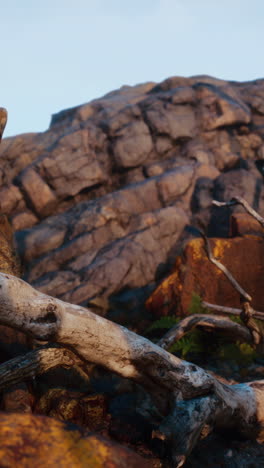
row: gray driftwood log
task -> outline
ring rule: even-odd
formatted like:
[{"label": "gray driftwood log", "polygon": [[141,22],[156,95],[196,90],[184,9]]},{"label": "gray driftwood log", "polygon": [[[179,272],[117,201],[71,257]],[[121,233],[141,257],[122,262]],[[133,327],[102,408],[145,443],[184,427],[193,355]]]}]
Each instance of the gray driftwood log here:
[{"label": "gray driftwood log", "polygon": [[[143,387],[150,394],[160,413],[161,419],[160,429],[153,435],[170,442],[174,467],[182,466],[199,437],[204,426],[231,428],[247,437],[263,440],[264,408],[264,381],[235,385],[226,385],[198,366],[180,359],[144,338],[79,306],[63,302],[39,292],[20,279],[11,275],[0,274],[0,323],[20,330],[39,340],[55,342],[75,352],[79,358],[86,362],[98,364],[122,376],[133,380]],[[47,365],[47,353],[42,349],[38,359],[40,369],[43,350]],[[62,355],[67,366],[72,357]],[[55,358],[51,352],[51,360]]]}]

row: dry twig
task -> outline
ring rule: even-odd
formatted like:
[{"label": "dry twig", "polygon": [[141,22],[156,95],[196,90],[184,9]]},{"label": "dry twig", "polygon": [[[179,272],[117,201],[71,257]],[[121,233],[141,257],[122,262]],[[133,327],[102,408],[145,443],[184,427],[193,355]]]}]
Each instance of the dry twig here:
[{"label": "dry twig", "polygon": [[160,410],[161,420],[159,431],[163,438],[171,443],[174,466],[181,467],[197,440],[204,425],[229,427],[251,438],[261,436],[261,428],[264,423],[264,381],[239,385],[226,385],[198,366],[180,359],[142,337],[79,306],[67,303],[38,292],[28,284],[16,277],[0,273],[0,323],[16,328],[40,340],[56,342],[71,349],[86,362],[99,364],[123,377],[131,379],[144,387]]},{"label": "dry twig", "polygon": [[229,201],[227,202],[222,202],[214,200],[213,200],[212,204],[218,207],[231,207],[238,204],[242,205],[247,212],[260,223],[263,228],[264,226],[264,218],[259,215],[247,202],[246,200],[241,197],[238,196],[234,197]]},{"label": "dry twig", "polygon": [[229,318],[204,314],[197,314],[186,317],[182,320],[166,333],[158,343],[159,346],[167,350],[172,344],[180,339],[189,332],[196,328],[202,329],[205,331],[210,331],[223,332],[231,337],[235,340],[239,340],[245,342],[252,343],[251,335],[247,329],[243,326],[237,323],[230,320]]}]

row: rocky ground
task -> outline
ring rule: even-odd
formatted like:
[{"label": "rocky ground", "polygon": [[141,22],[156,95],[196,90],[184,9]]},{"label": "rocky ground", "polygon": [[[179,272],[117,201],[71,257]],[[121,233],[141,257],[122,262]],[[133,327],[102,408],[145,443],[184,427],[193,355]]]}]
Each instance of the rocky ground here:
[{"label": "rocky ground", "polygon": [[188,225],[203,224],[209,235],[227,236],[230,213],[225,209],[215,211],[211,206],[212,197],[223,201],[235,194],[244,196],[260,213],[264,213],[262,168],[264,159],[264,80],[244,83],[228,82],[205,76],[191,78],[172,77],[159,84],[149,83],[132,87],[126,86],[90,103],[54,115],[49,129],[45,133],[23,135],[4,139],[1,144],[0,159],[1,209],[10,216],[15,230],[19,250],[24,262],[25,278],[43,291],[72,302],[87,304],[91,299],[111,297],[113,302],[130,303],[132,290],[140,303],[163,276],[187,236],[186,229]]},{"label": "rocky ground", "polygon": [[[151,322],[165,315],[186,314],[194,291],[210,302],[220,302],[224,305],[237,306],[239,300],[225,280],[216,273],[205,257],[201,241],[191,227],[202,227],[209,237],[217,237],[213,244],[215,255],[225,263],[253,296],[255,309],[264,310],[262,293],[263,261],[263,236],[257,225],[241,214],[242,208],[212,208],[212,199],[227,200],[236,195],[243,196],[260,214],[264,215],[264,80],[242,83],[225,81],[206,76],[189,78],[173,77],[158,84],[148,83],[132,87],[125,86],[87,104],[63,111],[53,116],[49,129],[43,133],[21,135],[3,140],[0,148],[0,193],[1,211],[9,215],[15,232],[16,244],[23,263],[24,278],[39,290],[67,301],[91,307],[96,312],[144,334]],[[92,393],[96,396],[95,403],[87,400],[88,385],[80,394],[80,385],[73,389],[64,374],[65,394],[56,394],[44,380],[39,380],[37,397],[33,405],[35,413],[51,416],[105,433],[138,451],[159,467],[162,448],[150,445],[151,429],[135,411],[134,389],[101,375],[94,379]],[[211,435],[199,443],[186,467],[251,467],[264,465],[263,447],[256,443],[235,441],[230,436],[230,443],[221,436]],[[99,413],[95,418],[88,414],[89,425],[82,414],[94,406]],[[48,380],[56,390],[62,380],[51,375]],[[226,369],[213,366],[213,370],[224,376]],[[256,371],[251,378],[262,378]],[[234,380],[242,379],[239,371]],[[93,428],[91,420],[97,421]],[[201,362],[205,366],[213,363]]]}]

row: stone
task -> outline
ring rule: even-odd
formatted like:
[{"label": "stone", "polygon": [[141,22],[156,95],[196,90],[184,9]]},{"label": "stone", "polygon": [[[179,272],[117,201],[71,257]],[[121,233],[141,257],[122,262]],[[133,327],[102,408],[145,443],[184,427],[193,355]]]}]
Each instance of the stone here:
[{"label": "stone", "polygon": [[28,261],[41,255],[49,251],[62,245],[66,233],[67,227],[65,226],[56,226],[47,224],[43,227],[38,224],[34,230],[26,230],[20,231],[16,239],[17,244],[19,253],[22,254],[24,260]]},{"label": "stone", "polygon": [[132,451],[113,442],[95,434],[82,431],[76,427],[48,417],[25,414],[8,414],[0,413],[0,420],[1,425],[0,434],[0,457],[2,466],[18,466],[24,468],[31,466],[41,467],[44,466],[55,466],[59,468],[103,468],[110,466],[113,468],[138,468],[139,466],[143,468],[150,468],[150,462]]},{"label": "stone", "polygon": [[140,165],[146,160],[150,153],[152,148],[152,141],[149,130],[147,126],[144,122],[140,121],[136,121],[129,124],[123,128],[118,132],[117,137],[113,145],[113,153],[115,161],[118,167],[123,168],[135,167]]},{"label": "stone", "polygon": [[170,171],[165,173],[159,178],[157,183],[159,192],[162,200],[164,204],[170,203],[185,193],[190,186],[194,175],[194,170],[193,166],[183,166]]},{"label": "stone", "polygon": [[12,225],[15,231],[24,230],[22,229],[30,228],[38,223],[39,220],[36,215],[29,211],[25,211],[27,212],[22,212],[17,214],[13,216],[12,221]]},{"label": "stone", "polygon": [[64,388],[52,388],[45,392],[41,397],[36,404],[34,409],[35,413],[52,417],[58,420],[74,423],[91,431],[98,431],[107,430],[108,421],[107,408],[107,398],[102,394],[96,394],[88,395],[84,393],[66,389]]},{"label": "stone", "polygon": [[[188,219],[183,210],[169,206],[168,208],[157,211],[154,218],[146,217],[145,224],[140,230],[137,228],[134,233],[128,235],[107,245],[100,253],[96,255],[95,259],[82,270],[83,280],[79,287],[75,287],[59,297],[63,300],[84,304],[90,299],[103,293],[106,297],[115,294],[120,290],[142,287],[152,281],[157,275],[157,264],[160,268],[159,275],[161,275],[166,267],[164,260],[170,254]],[[41,289],[40,278],[32,284]],[[56,286],[53,292],[49,291],[50,294],[57,295]],[[50,288],[51,281],[48,282]]]},{"label": "stone", "polygon": [[202,125],[205,130],[211,130],[229,125],[240,124],[248,124],[251,119],[251,115],[250,110],[246,104],[242,100],[239,95],[233,92],[230,93],[228,87],[216,87],[218,86],[202,83],[197,83],[194,87],[197,93],[197,98],[200,102],[201,121]]},{"label": "stone", "polygon": [[4,392],[2,398],[1,406],[6,412],[11,413],[17,413],[28,414],[32,413],[32,411],[34,404],[34,398],[24,383],[18,384],[20,385],[13,386]]},{"label": "stone", "polygon": [[15,211],[21,203],[19,203],[23,200],[23,196],[19,188],[12,184],[7,187],[0,190],[1,210],[3,213],[7,213],[9,214]]},{"label": "stone", "polygon": [[[176,259],[174,270],[159,286],[152,294],[146,303],[147,309],[157,317],[165,315],[175,314],[179,316],[188,315],[192,301],[193,294],[198,294],[202,300],[219,305],[240,308],[240,297],[223,273],[209,261],[204,248],[204,241],[200,237],[190,241],[186,246],[182,255]],[[210,239],[213,255],[223,264],[227,267],[237,281],[253,298],[252,305],[256,310],[264,310],[264,299],[262,294],[264,269],[262,260],[264,253],[264,243],[263,238],[252,236],[238,237],[227,239]]]},{"label": "stone", "polygon": [[[236,170],[232,170],[222,174],[216,179],[213,190],[213,198],[220,201],[229,200],[235,196],[240,196],[246,199],[246,200],[254,209],[258,210],[261,205],[261,200],[263,189],[263,185],[261,176],[257,174],[257,171],[250,171],[243,169],[238,169]],[[212,211],[208,232],[210,236],[220,236],[227,237],[229,232],[230,216],[233,212],[244,212],[243,208],[241,206],[237,206],[231,209],[225,208],[213,208]]]},{"label": "stone", "polygon": [[186,139],[190,139],[194,137],[196,133],[196,124],[194,112],[192,107],[188,105],[175,105],[168,103],[164,103],[161,101],[155,100],[155,101],[146,106],[146,117],[152,130],[158,134],[171,136],[170,137],[174,140],[186,138]]},{"label": "stone", "polygon": [[231,217],[230,224],[230,236],[233,237],[250,235],[254,235],[254,236],[258,235],[263,238],[264,234],[263,228],[257,220],[250,215],[246,213],[233,213]]},{"label": "stone", "polygon": [[262,139],[259,135],[252,133],[251,134],[241,135],[237,135],[237,141],[239,142],[240,148],[240,154],[243,158],[248,159],[255,159],[256,151],[258,154],[258,148],[260,148],[262,144]]},{"label": "stone", "polygon": [[104,182],[105,180],[105,175],[94,153],[94,149],[90,148],[89,133],[87,130],[83,130],[74,132],[61,138],[53,149],[50,155],[44,158],[41,162],[41,170],[48,180],[50,184],[59,198],[76,195],[82,190]]},{"label": "stone", "polygon": [[165,136],[157,135],[155,141],[155,148],[158,154],[162,155],[168,153],[173,147],[173,143],[170,138],[169,136]]},{"label": "stone", "polygon": [[[144,333],[153,319],[168,314],[187,314],[194,291],[203,298],[222,304],[239,306],[238,296],[225,279],[207,259],[201,238],[187,242],[194,233],[193,227],[202,227],[210,237],[214,252],[230,269],[241,283],[254,297],[254,306],[261,309],[263,240],[262,229],[242,211],[242,207],[212,208],[212,199],[225,201],[236,195],[242,196],[264,217],[263,165],[264,113],[263,108],[264,80],[242,83],[226,81],[204,75],[189,78],[171,77],[160,83],[147,83],[135,86],[125,86],[91,102],[62,111],[53,116],[50,126],[45,132],[20,135],[2,140],[0,150],[0,179],[1,209],[8,215],[15,230],[16,244],[23,260],[24,278],[42,291],[68,301],[88,306],[96,313],[118,322],[140,333]],[[24,412],[4,421],[0,414],[0,460],[6,466],[111,466],[145,466],[145,460],[108,441],[65,425],[62,421],[69,421],[93,431],[108,432],[123,443],[140,445],[140,451],[145,449],[143,439],[149,440],[151,429],[140,415],[124,413],[115,414],[113,407],[129,392],[127,401],[133,402],[133,384],[107,384],[107,397],[91,389],[93,377],[98,375],[97,385],[104,389],[105,372],[98,369],[89,369],[89,378],[84,379],[82,370],[57,369],[34,380],[39,400],[32,402],[30,388],[13,388],[2,397],[2,408]],[[0,360],[4,361],[29,349],[30,344],[25,335],[1,325]],[[5,273],[20,274],[20,265],[14,258],[10,230],[4,221],[2,235],[0,222],[0,265]],[[30,415],[32,409],[63,420],[61,421]],[[150,295],[146,309],[143,304]],[[111,416],[104,408],[111,408]]]},{"label": "stone", "polygon": [[214,158],[213,153],[209,150],[201,143],[192,140],[187,144],[185,149],[187,158],[192,160],[196,160],[198,162],[202,164],[209,165],[213,165],[214,163]]},{"label": "stone", "polygon": [[[226,200],[235,195],[244,196],[250,204],[264,216],[263,167],[261,160],[263,151],[264,119],[262,112],[262,101],[264,94],[264,80],[243,83],[231,82],[204,75],[187,78],[174,76],[156,84],[151,82],[135,86],[125,86],[91,102],[62,111],[53,116],[49,129],[42,133],[31,133],[2,140],[0,150],[0,184],[1,204],[16,231],[16,243],[24,264],[24,278],[43,291],[74,301],[88,302],[92,300],[126,297],[155,284],[170,269],[174,253],[179,252],[188,238],[188,224],[202,226],[210,236],[230,236],[230,217],[242,211],[241,206],[230,209],[216,209],[210,205],[213,199]],[[126,314],[133,315],[128,306]],[[153,255],[148,254],[151,245]],[[169,215],[176,218],[169,221]]]},{"label": "stone", "polygon": [[[80,279],[78,275],[71,271],[60,271],[52,272],[48,275],[45,276],[38,281],[36,285],[37,289],[43,292],[52,296],[61,297],[66,294],[70,290],[74,289],[80,285]],[[34,281],[32,284],[34,285]]]},{"label": "stone", "polygon": [[174,93],[172,95],[171,102],[174,104],[193,104],[196,98],[194,90],[192,87],[182,86],[181,88],[180,86],[175,88],[170,92]]},{"label": "stone", "polygon": [[264,115],[264,92],[263,79],[262,81],[254,82],[251,84],[246,85],[245,87],[242,91],[242,95],[245,100],[246,103],[250,106],[253,111],[255,111],[260,114]]},{"label": "stone", "polygon": [[264,159],[264,144],[263,144],[259,147],[258,152],[258,158],[262,160]]},{"label": "stone", "polygon": [[53,210],[57,203],[57,200],[55,195],[48,185],[47,185],[35,170],[29,168],[22,173],[21,178],[21,184],[22,188],[27,195],[37,214],[41,216],[48,214]]}]

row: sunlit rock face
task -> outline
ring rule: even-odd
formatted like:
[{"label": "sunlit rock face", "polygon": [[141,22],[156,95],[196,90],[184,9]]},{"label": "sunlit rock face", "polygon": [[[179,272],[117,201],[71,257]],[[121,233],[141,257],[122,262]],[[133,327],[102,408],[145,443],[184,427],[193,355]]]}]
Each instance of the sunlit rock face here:
[{"label": "sunlit rock face", "polygon": [[24,277],[42,291],[74,303],[86,304],[93,299],[99,312],[121,320],[118,310],[126,309],[136,322],[141,311],[140,305],[174,262],[175,256],[189,235],[187,225],[202,226],[209,235],[228,237],[230,212],[226,209],[212,209],[211,199],[227,200],[234,195],[243,196],[260,213],[264,214],[263,190],[264,132],[264,80],[242,83],[225,81],[206,76],[188,78],[172,77],[158,84],[148,83],[131,87],[125,86],[87,104],[63,111],[53,116],[50,127],[46,132],[22,135],[2,140],[0,155],[0,180],[1,210],[9,215],[16,234],[16,240],[24,265]]},{"label": "sunlit rock face", "polygon": [[88,432],[77,428],[77,426],[43,416],[31,415],[30,414],[0,413],[1,428],[0,433],[0,439],[1,443],[0,454],[3,466],[18,466],[25,468],[31,465],[40,467],[47,466],[54,466],[66,468],[103,468],[108,466],[112,468],[139,467],[146,468],[150,468],[152,464],[134,452],[108,439],[105,439],[93,432]]}]

